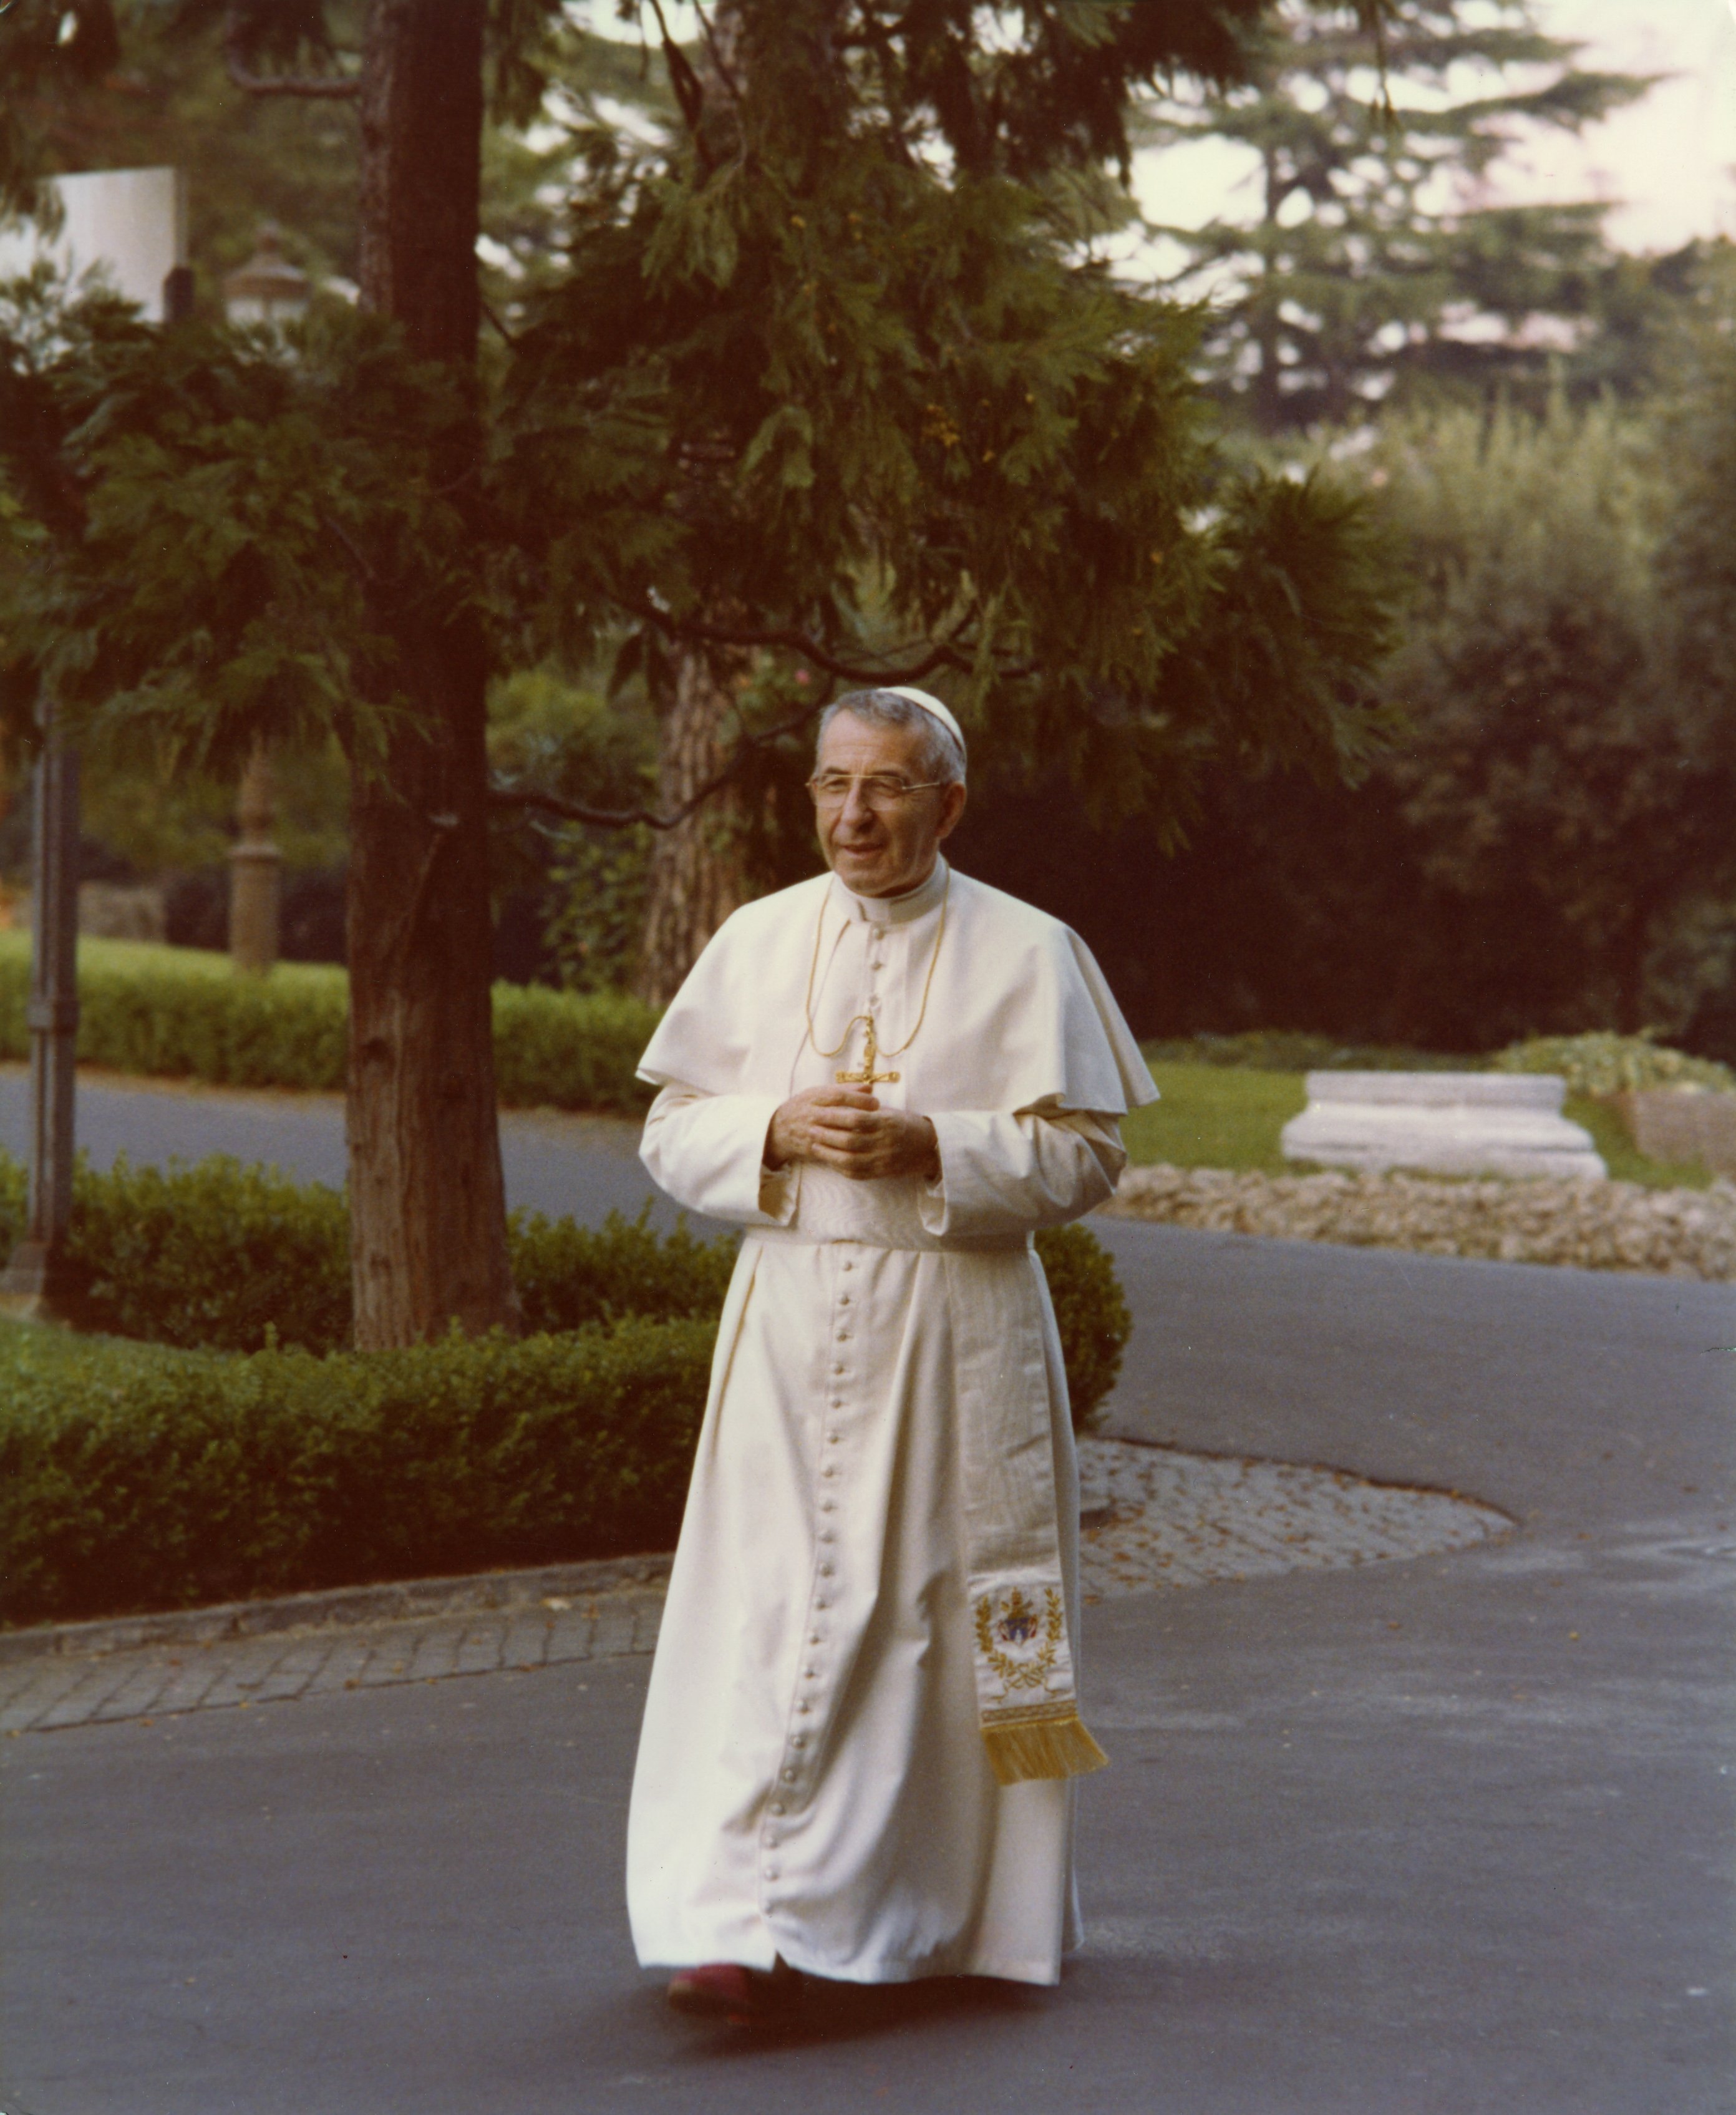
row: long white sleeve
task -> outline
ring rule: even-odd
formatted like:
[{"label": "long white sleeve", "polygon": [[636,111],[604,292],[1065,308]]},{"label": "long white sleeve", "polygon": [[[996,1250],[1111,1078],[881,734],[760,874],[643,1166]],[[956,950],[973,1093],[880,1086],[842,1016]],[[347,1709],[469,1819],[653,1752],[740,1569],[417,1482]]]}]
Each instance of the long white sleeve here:
[{"label": "long white sleeve", "polygon": [[924,1188],[920,1205],[923,1223],[932,1235],[965,1237],[1030,1231],[1079,1218],[1111,1195],[1127,1158],[1115,1116],[1088,1112],[1028,1110],[1010,1115],[988,1112],[951,1112],[932,1115],[941,1168],[940,1181]]},{"label": "long white sleeve", "polygon": [[708,1216],[749,1226],[787,1223],[795,1213],[797,1191],[794,1166],[776,1172],[764,1167],[764,1151],[768,1126],[780,1102],[776,1094],[707,1094],[676,1084],[662,1089],[648,1115],[639,1149],[642,1161],[658,1186],[685,1206]]}]

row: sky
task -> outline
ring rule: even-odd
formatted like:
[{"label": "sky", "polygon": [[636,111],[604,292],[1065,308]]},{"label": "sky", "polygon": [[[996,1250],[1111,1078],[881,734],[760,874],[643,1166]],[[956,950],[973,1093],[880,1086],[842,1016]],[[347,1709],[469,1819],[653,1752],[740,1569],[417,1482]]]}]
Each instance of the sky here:
[{"label": "sky", "polygon": [[[1491,169],[1476,198],[1479,204],[1569,203],[1592,198],[1611,204],[1605,231],[1618,246],[1637,252],[1670,250],[1697,236],[1736,235],[1736,0],[1536,0],[1536,21],[1545,34],[1580,46],[1577,62],[1587,70],[1665,76],[1642,99],[1578,135],[1537,126]],[[1226,142],[1214,140],[1141,156],[1135,167],[1135,188],[1148,218],[1176,226],[1198,226],[1219,215],[1235,221],[1253,217],[1253,155]],[[1159,246],[1160,267],[1175,268],[1183,254],[1167,245]]]},{"label": "sky", "polygon": [[1539,14],[1547,33],[1585,44],[1580,63],[1593,68],[1674,76],[1653,89],[1642,103],[1611,117],[1578,140],[1539,141],[1507,177],[1508,195],[1518,201],[1596,196],[1623,201],[1605,223],[1612,239],[1626,250],[1671,250],[1694,236],[1736,235],[1736,0],[1545,0]]}]

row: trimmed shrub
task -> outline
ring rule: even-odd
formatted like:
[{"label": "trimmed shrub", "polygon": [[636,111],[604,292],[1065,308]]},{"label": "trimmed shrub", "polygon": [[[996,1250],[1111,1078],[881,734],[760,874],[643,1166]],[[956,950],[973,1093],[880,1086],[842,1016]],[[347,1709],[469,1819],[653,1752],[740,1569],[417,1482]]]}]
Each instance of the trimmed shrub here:
[{"label": "trimmed shrub", "polygon": [[[514,1342],[497,1335],[369,1355],[270,1349],[236,1356],[0,1324],[0,1619],[11,1623],[70,1619],[399,1578],[537,1565],[671,1545],[678,1527],[707,1388],[715,1323],[633,1318]],[[1107,1251],[1086,1229],[1070,1226],[1039,1236],[1063,1333],[1075,1421],[1088,1420],[1112,1383],[1131,1324]],[[695,1244],[694,1284],[719,1273],[718,1244]]]},{"label": "trimmed shrub", "polygon": [[16,1325],[0,1325],[0,1617],[16,1624],[433,1574],[547,1563],[671,1545],[679,1521],[704,1397],[714,1328],[706,1323],[632,1321],[561,1337],[464,1338],[368,1356],[268,1350],[245,1358],[71,1340]]},{"label": "trimmed shrub", "polygon": [[714,1319],[721,1309],[739,1246],[734,1235],[701,1240],[683,1225],[662,1236],[648,1225],[644,1213],[631,1222],[612,1212],[601,1230],[582,1227],[569,1217],[551,1222],[542,1214],[518,1211],[508,1220],[513,1273],[529,1330],[561,1333],[634,1314],[653,1319]]},{"label": "trimmed shrub", "polygon": [[1035,1242],[1048,1282],[1063,1351],[1074,1428],[1078,1432],[1091,1425],[1119,1375],[1125,1347],[1133,1330],[1133,1318],[1110,1252],[1090,1229],[1078,1223],[1039,1231]]},{"label": "trimmed shrub", "polygon": [[[272,1343],[324,1354],[349,1343],[352,1308],[346,1205],[342,1194],[319,1184],[299,1184],[273,1169],[214,1154],[195,1164],[134,1168],[121,1155],[106,1174],[80,1161],[75,1181],[69,1258],[88,1277],[89,1327],[98,1332],[183,1348],[252,1353]],[[507,1222],[513,1269],[530,1333],[564,1332],[634,1314],[656,1319],[715,1317],[721,1305],[736,1250],[733,1236],[701,1240],[681,1226],[668,1236],[612,1212],[601,1229],[518,1211]],[[0,1149],[0,1257],[20,1236],[25,1217],[24,1168]]]},{"label": "trimmed shrub", "polygon": [[[337,1090],[346,1083],[347,973],[328,965],[280,963],[265,977],[236,975],[223,955],[137,943],[80,940],[79,1058],[84,1062],[137,1074],[191,1077],[218,1084]],[[644,1002],[616,993],[579,994],[502,984],[494,986],[493,1010],[497,1094],[502,1104],[634,1112],[648,1107],[652,1091],[633,1076],[634,1067],[659,1016]],[[23,934],[0,934],[0,1058],[27,1055],[28,939]]]},{"label": "trimmed shrub", "polygon": [[[733,1265],[735,1240],[657,1232],[614,1213],[601,1230],[519,1213],[509,1222],[514,1269],[533,1335],[522,1341],[451,1337],[410,1351],[362,1356],[338,1350],[350,1327],[347,1224],[341,1194],[216,1155],[192,1167],[78,1168],[71,1241],[99,1337],[0,1324],[0,1621],[28,1622],[670,1546],[677,1528],[703,1401],[715,1323]],[[1086,1424],[1114,1383],[1132,1321],[1109,1255],[1088,1229],[1071,1225],[1037,1236],[1056,1310],[1076,1426]],[[25,1192],[22,1166],[0,1151],[0,1254],[21,1232]]]},{"label": "trimmed shrub", "polygon": [[346,1201],[341,1193],[320,1185],[293,1183],[273,1169],[213,1155],[190,1166],[133,1168],[122,1155],[106,1174],[79,1166],[68,1246],[72,1261],[89,1274],[87,1321],[93,1330],[185,1348],[252,1352],[272,1341],[322,1352],[341,1347],[350,1336],[352,1302]]},{"label": "trimmed shrub", "polygon": [[1540,1038],[1514,1044],[1499,1053],[1493,1062],[1496,1069],[1508,1072],[1558,1074],[1566,1078],[1570,1094],[1604,1099],[1646,1089],[1692,1085],[1725,1092],[1736,1092],[1736,1071],[1724,1065],[1656,1044],[1653,1030],[1633,1036],[1601,1031],[1567,1037]]},{"label": "trimmed shrub", "polygon": [[[319,1184],[299,1184],[268,1168],[215,1154],[193,1165],[132,1168],[122,1155],[105,1174],[80,1162],[75,1182],[71,1258],[88,1276],[90,1327],[103,1333],[184,1349],[251,1353],[272,1346],[324,1354],[346,1347],[352,1325],[347,1218],[343,1195]],[[529,1333],[560,1333],[628,1318],[714,1319],[721,1309],[737,1252],[735,1236],[700,1239],[683,1225],[667,1235],[612,1212],[600,1229],[520,1210],[507,1222],[513,1270]],[[1112,1388],[1133,1323],[1110,1255],[1088,1227],[1075,1225],[1045,1230],[1036,1237],[1056,1309],[1076,1425],[1081,1427]],[[25,1190],[22,1166],[0,1149],[0,1256],[22,1232]]]},{"label": "trimmed shrub", "polygon": [[539,986],[497,984],[493,989],[494,1049],[498,1099],[503,1106],[548,1107],[636,1113],[648,1108],[655,1090],[635,1079],[634,1069],[660,1018],[657,1010],[631,997],[612,993],[573,993]]},{"label": "trimmed shrub", "polygon": [[[264,977],[236,975],[223,955],[135,943],[83,940],[79,944],[79,1058],[83,1062],[137,1074],[192,1077],[219,1084],[341,1089],[344,1082],[347,1000],[345,973],[327,966],[280,964]],[[23,934],[0,934],[0,1054],[17,1058],[27,1055],[25,1007],[28,984],[29,943]]]},{"label": "trimmed shrub", "polygon": [[[298,1184],[271,1168],[213,1154],[195,1163],[135,1167],[121,1154],[107,1172],[94,1170],[81,1154],[75,1171],[68,1259],[85,1278],[88,1326],[97,1333],[187,1349],[250,1353],[273,1341],[321,1352],[342,1347],[350,1336],[351,1307],[346,1206],[341,1194],[319,1184]],[[26,1214],[24,1165],[0,1148],[0,1256],[22,1235]]]}]

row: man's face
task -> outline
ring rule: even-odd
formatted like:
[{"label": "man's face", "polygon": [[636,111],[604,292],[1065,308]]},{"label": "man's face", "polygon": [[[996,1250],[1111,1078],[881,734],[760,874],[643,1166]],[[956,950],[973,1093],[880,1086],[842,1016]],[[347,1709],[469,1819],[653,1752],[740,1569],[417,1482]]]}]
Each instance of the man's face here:
[{"label": "man's face", "polygon": [[842,773],[853,782],[842,804],[816,803],[816,820],[821,846],[829,865],[845,884],[859,895],[875,897],[895,896],[919,885],[932,869],[939,845],[955,827],[965,805],[965,788],[957,783],[885,801],[870,799],[861,782],[872,778],[896,779],[906,785],[923,785],[932,774],[921,764],[922,739],[915,728],[876,724],[842,711],[827,727],[816,758],[815,778]]}]

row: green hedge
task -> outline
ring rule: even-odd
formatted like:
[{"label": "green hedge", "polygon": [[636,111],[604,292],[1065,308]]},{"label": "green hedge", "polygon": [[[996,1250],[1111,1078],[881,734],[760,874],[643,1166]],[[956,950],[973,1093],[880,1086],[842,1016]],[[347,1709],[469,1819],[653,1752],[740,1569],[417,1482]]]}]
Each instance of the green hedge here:
[{"label": "green hedge", "polygon": [[[323,1185],[296,1183],[273,1170],[213,1155],[192,1166],[132,1167],[123,1155],[104,1173],[80,1161],[75,1180],[70,1258],[87,1277],[88,1324],[94,1331],[182,1348],[250,1353],[272,1344],[323,1354],[348,1344],[351,1316],[347,1218],[343,1196]],[[684,1226],[666,1235],[612,1213],[601,1229],[518,1211],[508,1221],[513,1272],[529,1333],[562,1333],[632,1316],[658,1320],[714,1318],[721,1308],[736,1252],[734,1236],[699,1239]],[[1077,1423],[1088,1418],[1112,1387],[1133,1324],[1110,1256],[1088,1228],[1074,1226],[1046,1230],[1037,1237],[1056,1309]],[[24,1225],[24,1168],[0,1148],[0,1258],[9,1251]]]},{"label": "green hedge", "polygon": [[1630,1036],[1605,1030],[1564,1037],[1538,1038],[1509,1047],[1493,1060],[1497,1069],[1508,1072],[1559,1074],[1567,1079],[1569,1094],[1581,1097],[1611,1098],[1630,1091],[1692,1085],[1721,1093],[1736,1091],[1736,1073],[1729,1067],[1657,1044],[1653,1030]]},{"label": "green hedge", "polygon": [[[17,1623],[670,1546],[678,1525],[715,1328],[735,1246],[612,1218],[602,1230],[515,1214],[511,1231],[515,1274],[534,1334],[520,1342],[454,1337],[408,1351],[361,1355],[331,1348],[348,1329],[349,1290],[343,1202],[337,1193],[217,1158],[191,1168],[80,1170],[76,1190],[74,1252],[89,1273],[92,1311],[114,1335],[85,1337],[0,1323],[0,1619]],[[1057,1312],[1076,1425],[1089,1419],[1113,1384],[1132,1323],[1110,1255],[1089,1229],[1072,1225],[1037,1236]],[[22,1219],[22,1170],[0,1154],[0,1245],[9,1246]]]},{"label": "green hedge", "polygon": [[[186,1077],[236,1085],[341,1090],[346,1078],[347,974],[333,966],[279,964],[265,977],[236,975],[221,954],[142,943],[80,940],[79,1058],[123,1072]],[[502,984],[494,987],[493,1011],[497,1093],[502,1104],[632,1112],[648,1106],[650,1093],[633,1071],[658,1018],[654,1009],[618,993],[578,994]],[[29,947],[26,935],[0,932],[0,1058],[25,1057]]]},{"label": "green hedge", "polygon": [[[346,1346],[352,1323],[347,1217],[343,1195],[322,1185],[296,1183],[274,1170],[215,1154],[191,1166],[132,1167],[123,1155],[104,1173],[79,1163],[68,1255],[87,1280],[87,1324],[93,1331],[185,1348],[251,1353],[271,1343],[322,1353]],[[600,1230],[520,1212],[508,1220],[513,1269],[529,1333],[559,1333],[635,1314],[657,1319],[714,1316],[721,1306],[736,1250],[732,1236],[703,1241],[682,1227],[666,1236],[613,1213]],[[22,1165],[0,1148],[0,1259],[23,1231],[25,1185]]]},{"label": "green hedge", "polygon": [[365,1356],[269,1351],[242,1358],[66,1338],[17,1324],[0,1324],[0,1618],[15,1623],[185,1605],[380,1580],[546,1563],[672,1545],[703,1405],[714,1325],[630,1319],[611,1328],[522,1340],[453,1338],[410,1351]]}]

